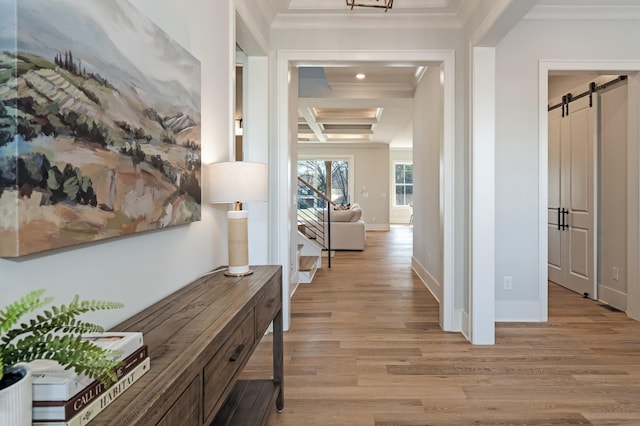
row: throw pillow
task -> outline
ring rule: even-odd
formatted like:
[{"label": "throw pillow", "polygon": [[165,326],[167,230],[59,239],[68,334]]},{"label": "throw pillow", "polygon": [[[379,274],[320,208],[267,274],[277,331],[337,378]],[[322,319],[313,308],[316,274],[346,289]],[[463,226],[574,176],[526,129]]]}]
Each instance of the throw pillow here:
[{"label": "throw pillow", "polygon": [[360,220],[362,216],[362,210],[358,207],[353,207],[352,206],[351,211],[353,214],[351,217],[350,221],[352,222],[356,222]]}]

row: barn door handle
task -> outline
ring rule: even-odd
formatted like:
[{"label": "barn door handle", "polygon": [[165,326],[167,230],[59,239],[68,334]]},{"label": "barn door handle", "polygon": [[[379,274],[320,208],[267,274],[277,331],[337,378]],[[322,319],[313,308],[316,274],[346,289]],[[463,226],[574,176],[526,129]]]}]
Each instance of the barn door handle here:
[{"label": "barn door handle", "polygon": [[562,230],[563,230],[570,227],[567,221],[567,215],[569,214],[569,210],[564,208],[562,208]]},{"label": "barn door handle", "polygon": [[561,220],[561,209],[559,206],[557,209],[557,229],[560,230],[562,229]]}]

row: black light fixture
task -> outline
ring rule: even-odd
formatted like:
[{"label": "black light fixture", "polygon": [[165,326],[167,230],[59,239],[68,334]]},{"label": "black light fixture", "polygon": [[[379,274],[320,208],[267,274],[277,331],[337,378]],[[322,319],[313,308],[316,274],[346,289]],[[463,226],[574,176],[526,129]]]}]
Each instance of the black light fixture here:
[{"label": "black light fixture", "polygon": [[380,8],[385,9],[385,12],[392,8],[393,4],[393,0],[359,0],[357,3],[356,0],[346,0],[346,4],[353,10],[354,7],[365,7]]}]

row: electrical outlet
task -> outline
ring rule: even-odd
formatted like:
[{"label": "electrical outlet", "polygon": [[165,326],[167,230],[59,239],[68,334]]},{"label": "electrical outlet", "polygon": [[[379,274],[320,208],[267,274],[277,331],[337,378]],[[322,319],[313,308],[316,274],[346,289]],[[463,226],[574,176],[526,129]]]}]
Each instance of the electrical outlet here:
[{"label": "electrical outlet", "polygon": [[375,222],[376,221],[376,217],[372,217],[372,222]]},{"label": "electrical outlet", "polygon": [[504,276],[503,282],[503,286],[504,290],[512,290],[512,277],[510,276]]},{"label": "electrical outlet", "polygon": [[619,271],[618,267],[612,267],[612,278],[613,280],[618,281],[619,279]]}]

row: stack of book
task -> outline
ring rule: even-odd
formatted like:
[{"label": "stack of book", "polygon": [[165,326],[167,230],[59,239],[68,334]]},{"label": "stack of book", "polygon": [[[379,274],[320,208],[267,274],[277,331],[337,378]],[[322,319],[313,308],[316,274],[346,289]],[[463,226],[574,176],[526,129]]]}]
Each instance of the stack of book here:
[{"label": "stack of book", "polygon": [[114,371],[119,381],[107,388],[100,382],[83,375],[78,375],[72,370],[65,370],[58,362],[47,360],[39,360],[29,363],[33,379],[33,426],[84,426],[150,369],[150,362],[147,345],[144,345],[142,332],[106,332],[87,334],[82,337],[106,349],[117,350],[120,354],[121,366]]}]

